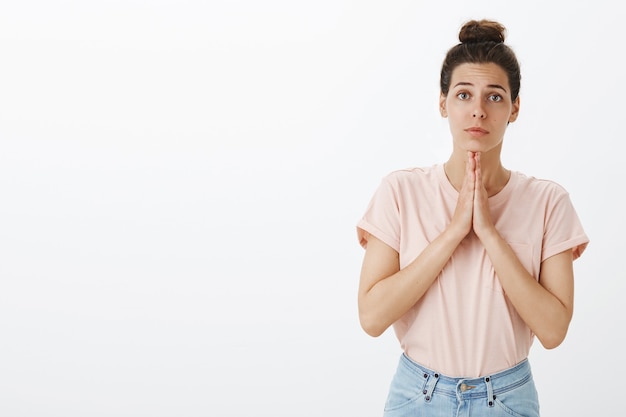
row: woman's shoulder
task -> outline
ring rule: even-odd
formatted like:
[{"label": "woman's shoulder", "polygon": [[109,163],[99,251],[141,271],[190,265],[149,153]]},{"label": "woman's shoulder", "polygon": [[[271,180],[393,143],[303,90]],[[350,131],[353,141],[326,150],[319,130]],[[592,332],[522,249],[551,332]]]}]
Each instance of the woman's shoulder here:
[{"label": "woman's shoulder", "polygon": [[514,171],[517,178],[518,189],[520,189],[538,194],[544,194],[554,196],[554,197],[559,196],[568,195],[568,192],[564,186],[554,180],[530,175],[518,171]]},{"label": "woman's shoulder", "polygon": [[398,185],[405,184],[413,184],[429,180],[436,177],[439,165],[431,165],[433,166],[417,167],[409,167],[392,171],[385,175],[383,179],[389,183]]}]

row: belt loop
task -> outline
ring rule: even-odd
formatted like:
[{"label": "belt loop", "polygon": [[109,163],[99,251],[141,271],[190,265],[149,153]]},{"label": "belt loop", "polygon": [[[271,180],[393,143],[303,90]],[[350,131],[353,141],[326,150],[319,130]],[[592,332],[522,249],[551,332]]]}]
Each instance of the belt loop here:
[{"label": "belt loop", "polygon": [[428,380],[427,385],[425,392],[425,401],[429,403],[432,399],[433,392],[437,383],[439,379],[439,375],[440,374],[436,373]]},{"label": "belt loop", "polygon": [[491,381],[491,377],[487,376],[487,377],[483,378],[487,388],[487,403],[488,407],[493,407],[494,405],[495,395],[493,394],[493,390]]}]

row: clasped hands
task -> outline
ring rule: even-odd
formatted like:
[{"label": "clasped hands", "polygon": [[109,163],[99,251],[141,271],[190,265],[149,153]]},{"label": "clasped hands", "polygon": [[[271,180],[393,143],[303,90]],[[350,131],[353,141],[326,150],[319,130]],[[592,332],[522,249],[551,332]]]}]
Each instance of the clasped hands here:
[{"label": "clasped hands", "polygon": [[480,157],[480,152],[473,152],[469,151],[466,163],[466,169],[464,178],[455,210],[452,220],[451,225],[457,228],[462,233],[464,237],[472,231],[482,240],[484,236],[495,231],[495,227],[491,219],[488,201],[488,194],[483,182]]}]

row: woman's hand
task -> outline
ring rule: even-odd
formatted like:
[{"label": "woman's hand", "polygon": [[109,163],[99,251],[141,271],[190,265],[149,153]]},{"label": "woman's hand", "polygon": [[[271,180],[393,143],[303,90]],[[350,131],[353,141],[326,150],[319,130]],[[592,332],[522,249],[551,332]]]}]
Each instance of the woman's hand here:
[{"label": "woman's hand", "polygon": [[451,222],[450,227],[455,230],[457,230],[460,236],[464,237],[472,230],[473,224],[473,217],[476,182],[476,163],[473,152],[468,152],[468,158],[466,165],[464,180],[460,191],[456,207]]},{"label": "woman's hand", "polygon": [[475,233],[481,240],[487,234],[495,231],[495,227],[491,218],[488,200],[488,194],[482,180],[482,175],[480,159],[480,153],[475,153],[469,158],[474,161],[475,170],[474,172],[475,176],[473,198],[473,207],[472,226]]}]

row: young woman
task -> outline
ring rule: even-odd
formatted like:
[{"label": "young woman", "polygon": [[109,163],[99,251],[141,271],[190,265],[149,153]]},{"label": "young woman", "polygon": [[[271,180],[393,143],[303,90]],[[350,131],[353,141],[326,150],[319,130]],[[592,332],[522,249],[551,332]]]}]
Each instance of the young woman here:
[{"label": "young woman", "polygon": [[459,34],[460,43],[449,50],[441,70],[439,105],[442,117],[448,118],[453,141],[452,154],[444,164],[393,172],[384,178],[357,227],[360,244],[366,248],[358,293],[359,316],[362,326],[369,335],[378,336],[392,325],[403,351],[385,406],[385,416],[539,416],[539,404],[527,357],[535,335],[548,350],[558,346],[566,336],[573,309],[573,261],[583,253],[588,240],[565,189],[552,181],[537,179],[505,168],[501,162],[501,150],[507,125],[516,120],[520,107],[520,68],[514,53],[504,42],[505,28],[497,22],[483,20],[466,22]]}]

